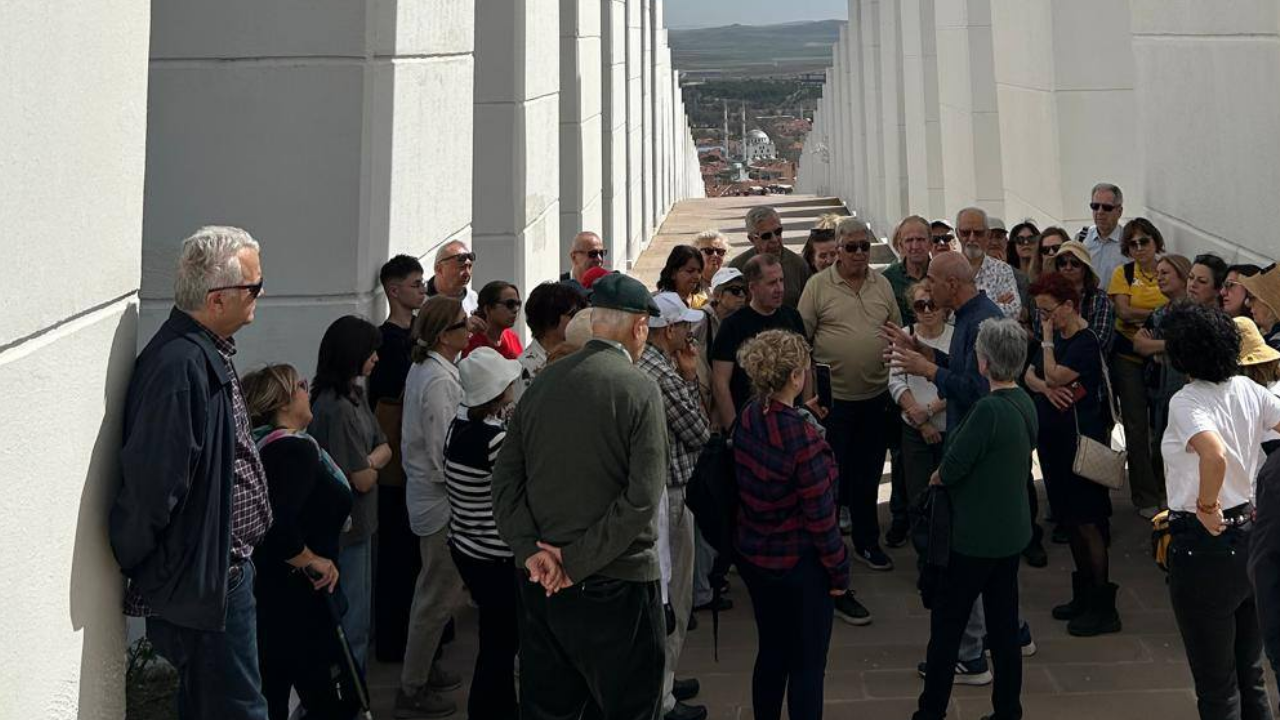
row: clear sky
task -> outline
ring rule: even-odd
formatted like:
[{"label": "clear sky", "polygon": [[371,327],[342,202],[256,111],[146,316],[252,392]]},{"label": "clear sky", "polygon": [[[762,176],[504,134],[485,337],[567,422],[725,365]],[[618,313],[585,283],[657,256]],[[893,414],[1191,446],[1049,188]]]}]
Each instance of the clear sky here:
[{"label": "clear sky", "polygon": [[665,21],[668,28],[699,27],[710,27],[734,24],[763,25],[808,20],[847,19],[848,0],[668,0],[664,4]]}]

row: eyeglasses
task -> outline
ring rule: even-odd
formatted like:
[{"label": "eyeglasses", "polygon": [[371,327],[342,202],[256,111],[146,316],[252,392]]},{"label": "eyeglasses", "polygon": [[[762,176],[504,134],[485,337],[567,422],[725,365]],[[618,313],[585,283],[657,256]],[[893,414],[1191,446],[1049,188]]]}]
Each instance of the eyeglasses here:
[{"label": "eyeglasses", "polygon": [[1152,238],[1144,236],[1140,236],[1132,239],[1127,243],[1127,247],[1145,247],[1149,245],[1153,242]]},{"label": "eyeglasses", "polygon": [[257,284],[244,284],[218,287],[209,289],[206,294],[216,292],[231,290],[246,290],[252,298],[256,299],[262,292],[264,288],[264,283],[261,279]]},{"label": "eyeglasses", "polygon": [[1084,263],[1072,256],[1064,256],[1056,260],[1056,266],[1060,269],[1079,269],[1084,267]]},{"label": "eyeglasses", "polygon": [[856,253],[869,253],[871,248],[871,243],[868,241],[851,241],[843,244],[843,248],[846,252],[851,254]]},{"label": "eyeglasses", "polygon": [[728,251],[722,248],[709,247],[705,247],[701,249],[702,254],[709,257],[714,255],[724,257]]},{"label": "eyeglasses", "polygon": [[476,253],[472,252],[464,252],[442,258],[440,261],[441,264],[448,261],[455,261],[460,265],[464,265],[468,263],[474,264],[477,258]]},{"label": "eyeglasses", "polygon": [[1236,287],[1244,287],[1242,283],[1237,280],[1225,280],[1224,283],[1224,288],[1229,289]]},{"label": "eyeglasses", "polygon": [[1040,254],[1043,256],[1052,256],[1056,255],[1059,249],[1060,245],[1042,245],[1040,249]]},{"label": "eyeglasses", "polygon": [[1062,306],[1061,303],[1050,308],[1045,308],[1037,307],[1037,311],[1041,317],[1048,317],[1052,315],[1058,308]]},{"label": "eyeglasses", "polygon": [[933,244],[938,245],[949,245],[954,238],[951,234],[946,235],[934,236],[932,239]]},{"label": "eyeglasses", "polygon": [[933,300],[917,300],[912,305],[913,309],[916,313],[931,312],[935,311],[937,307]]},{"label": "eyeglasses", "polygon": [[1038,239],[1037,235],[1032,234],[1030,235],[1021,235],[1015,238],[1015,242],[1019,245],[1029,245],[1034,243]]},{"label": "eyeglasses", "polygon": [[776,238],[780,240],[782,239],[783,228],[779,226],[776,230],[758,233],[755,235],[760,239],[766,241],[770,241]]},{"label": "eyeglasses", "polygon": [[746,294],[746,288],[739,285],[735,285],[731,286],[723,287],[723,291],[732,294],[737,297],[744,297]]},{"label": "eyeglasses", "polygon": [[1090,202],[1089,206],[1092,211],[1101,211],[1109,213],[1116,209],[1118,205],[1094,202]]},{"label": "eyeglasses", "polygon": [[593,249],[584,251],[575,249],[574,254],[586,254],[590,259],[597,260],[603,260],[607,255],[607,249]]},{"label": "eyeglasses", "polygon": [[510,312],[516,312],[522,307],[522,301],[517,299],[510,299],[503,301],[499,301],[493,304],[506,307]]},{"label": "eyeglasses", "polygon": [[462,320],[454,323],[446,327],[443,332],[446,333],[465,328],[467,327],[468,323],[467,318]]}]

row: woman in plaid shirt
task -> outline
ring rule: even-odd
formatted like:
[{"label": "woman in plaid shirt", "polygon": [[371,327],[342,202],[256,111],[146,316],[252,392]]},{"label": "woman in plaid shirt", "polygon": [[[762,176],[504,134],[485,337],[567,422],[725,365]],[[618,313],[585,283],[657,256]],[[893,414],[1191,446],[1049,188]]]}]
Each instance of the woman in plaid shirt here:
[{"label": "woman in plaid shirt", "polygon": [[752,382],[755,398],[744,407],[733,436],[740,506],[735,539],[739,568],[752,599],[759,641],[752,686],[753,709],[757,720],[779,720],[785,693],[790,720],[817,720],[822,714],[824,676],[835,598],[856,603],[848,593],[849,558],[838,529],[834,486],[837,475],[834,455],[817,428],[794,404],[803,387],[810,360],[808,345],[800,335],[785,330],[769,330],[742,345],[736,358]]}]

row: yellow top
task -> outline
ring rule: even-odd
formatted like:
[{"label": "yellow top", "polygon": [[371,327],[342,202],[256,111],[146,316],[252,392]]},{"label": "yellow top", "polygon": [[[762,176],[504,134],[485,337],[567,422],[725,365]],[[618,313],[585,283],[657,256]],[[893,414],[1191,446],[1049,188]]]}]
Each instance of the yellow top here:
[{"label": "yellow top", "polygon": [[814,362],[831,364],[833,397],[838,400],[851,401],[870,399],[886,390],[889,374],[883,356],[887,344],[877,336],[885,321],[901,324],[900,310],[889,280],[876,270],[868,268],[866,278],[857,292],[838,274],[837,265],[833,265],[810,278],[804,289],[797,307],[805,325],[806,332],[812,339]]},{"label": "yellow top", "polygon": [[[1168,300],[1158,288],[1155,273],[1147,275],[1135,261],[1134,266],[1134,279],[1131,285],[1127,280],[1124,270],[1124,265],[1116,268],[1111,277],[1107,292],[1109,296],[1128,295],[1130,308],[1153,310],[1166,304]],[[1131,341],[1141,325],[1125,322],[1117,316],[1115,326],[1117,331]]]}]

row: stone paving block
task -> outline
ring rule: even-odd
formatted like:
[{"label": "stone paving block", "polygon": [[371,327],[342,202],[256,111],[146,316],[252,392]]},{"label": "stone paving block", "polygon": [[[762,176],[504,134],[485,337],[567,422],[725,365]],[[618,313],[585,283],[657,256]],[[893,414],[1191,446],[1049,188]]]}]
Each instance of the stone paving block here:
[{"label": "stone paving block", "polygon": [[1093,693],[1140,690],[1176,690],[1192,686],[1189,668],[1179,665],[1170,666],[1149,662],[1122,665],[1112,664],[1082,664],[1049,666],[1044,669],[1061,688],[1062,692],[1073,693]]}]

